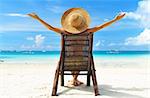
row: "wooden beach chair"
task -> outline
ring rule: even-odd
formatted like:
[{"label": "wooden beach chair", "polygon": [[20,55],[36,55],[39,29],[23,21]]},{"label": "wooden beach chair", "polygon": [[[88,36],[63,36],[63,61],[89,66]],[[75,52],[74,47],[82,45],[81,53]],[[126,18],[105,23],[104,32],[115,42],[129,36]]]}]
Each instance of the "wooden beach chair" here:
[{"label": "wooden beach chair", "polygon": [[73,71],[79,71],[81,72],[77,75],[87,75],[87,86],[90,86],[90,76],[92,76],[93,86],[95,94],[95,96],[99,95],[98,87],[97,83],[95,70],[93,57],[92,53],[93,41],[93,34],[88,33],[84,32],[85,33],[73,34],[62,34],[62,38],[61,40],[62,44],[62,48],[61,53],[60,60],[57,67],[55,74],[53,86],[52,91],[52,96],[56,96],[57,94],[57,89],[58,85],[59,75],[61,76],[61,86],[64,86],[64,75],[72,75],[72,73],[68,73],[68,72]]}]

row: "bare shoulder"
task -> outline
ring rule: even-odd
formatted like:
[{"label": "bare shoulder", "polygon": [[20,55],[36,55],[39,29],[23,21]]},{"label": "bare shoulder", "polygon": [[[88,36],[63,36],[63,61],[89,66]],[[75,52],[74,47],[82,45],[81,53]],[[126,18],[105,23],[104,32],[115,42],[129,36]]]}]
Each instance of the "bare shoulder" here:
[{"label": "bare shoulder", "polygon": [[94,33],[96,31],[93,31],[97,28],[95,27],[91,28],[88,28],[86,32],[89,33]]}]

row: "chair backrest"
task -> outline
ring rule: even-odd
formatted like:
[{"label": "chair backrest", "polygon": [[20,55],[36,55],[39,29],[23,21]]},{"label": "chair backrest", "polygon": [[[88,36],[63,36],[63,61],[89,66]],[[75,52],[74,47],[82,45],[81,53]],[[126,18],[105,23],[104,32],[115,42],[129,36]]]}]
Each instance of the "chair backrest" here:
[{"label": "chair backrest", "polygon": [[88,71],[90,67],[90,61],[92,54],[93,38],[93,34],[83,33],[81,34],[63,34],[62,37],[62,55],[61,53],[63,60],[63,70],[66,71]]}]

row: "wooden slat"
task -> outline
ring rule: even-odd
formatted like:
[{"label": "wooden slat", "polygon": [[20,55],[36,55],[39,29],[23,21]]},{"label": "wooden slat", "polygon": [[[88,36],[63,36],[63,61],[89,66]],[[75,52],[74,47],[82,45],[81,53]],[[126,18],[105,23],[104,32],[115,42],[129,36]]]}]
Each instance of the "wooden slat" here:
[{"label": "wooden slat", "polygon": [[88,62],[64,62],[64,66],[77,66],[88,65]]},{"label": "wooden slat", "polygon": [[79,47],[84,46],[88,46],[88,44],[84,44],[80,43],[81,44],[69,44],[64,46],[74,46]]},{"label": "wooden slat", "polygon": [[83,34],[67,34],[64,36],[88,36],[90,34],[85,34],[87,33]]},{"label": "wooden slat", "polygon": [[67,71],[72,70],[70,71],[75,71],[88,70],[87,65],[83,65],[81,66],[64,66],[64,70]]},{"label": "wooden slat", "polygon": [[65,46],[65,51],[88,51],[89,49],[89,47],[87,46]]},{"label": "wooden slat", "polygon": [[84,45],[82,46],[86,45],[89,45],[89,41],[87,40],[82,40],[84,41],[80,40],[82,41],[65,41],[65,46],[68,45]]},{"label": "wooden slat", "polygon": [[71,57],[87,57],[89,56],[85,55],[80,54],[82,55],[78,54],[69,55],[71,54],[67,55],[65,55],[66,58]]},{"label": "wooden slat", "polygon": [[90,54],[87,52],[71,52],[67,51],[69,52],[65,52],[65,56],[86,56],[86,57]]},{"label": "wooden slat", "polygon": [[66,36],[65,38],[65,42],[67,40],[79,40],[77,41],[82,40],[88,40],[88,37],[86,36]]},{"label": "wooden slat", "polygon": [[91,51],[76,51],[70,50],[69,51],[65,51],[63,52],[68,52],[71,53],[69,52],[77,53],[81,53],[79,52],[87,53]]},{"label": "wooden slat", "polygon": [[64,57],[66,58],[63,60],[67,61],[71,61],[69,62],[74,61],[88,61],[88,57]]},{"label": "wooden slat", "polygon": [[63,63],[81,63],[79,62],[83,63],[81,62],[88,63],[88,61],[87,61],[66,61]]},{"label": "wooden slat", "polygon": [[85,62],[64,62],[64,70],[67,70],[70,71],[68,70],[73,71],[71,70],[76,71],[81,71],[88,70],[88,62],[87,61]]},{"label": "wooden slat", "polygon": [[87,75],[89,73],[85,72],[87,73],[64,73],[64,75]]}]

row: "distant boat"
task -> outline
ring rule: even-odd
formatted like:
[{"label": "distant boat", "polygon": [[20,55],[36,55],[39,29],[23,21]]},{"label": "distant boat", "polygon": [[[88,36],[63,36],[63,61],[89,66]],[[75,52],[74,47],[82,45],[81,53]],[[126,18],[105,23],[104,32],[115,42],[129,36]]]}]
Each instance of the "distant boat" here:
[{"label": "distant boat", "polygon": [[120,52],[117,50],[111,50],[106,53],[110,54],[118,54]]},{"label": "distant boat", "polygon": [[27,54],[34,54],[34,52],[29,50],[30,51],[22,51],[22,53]]}]

